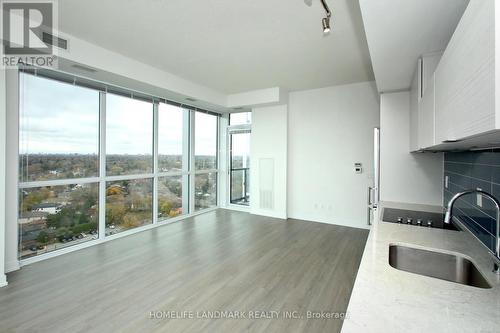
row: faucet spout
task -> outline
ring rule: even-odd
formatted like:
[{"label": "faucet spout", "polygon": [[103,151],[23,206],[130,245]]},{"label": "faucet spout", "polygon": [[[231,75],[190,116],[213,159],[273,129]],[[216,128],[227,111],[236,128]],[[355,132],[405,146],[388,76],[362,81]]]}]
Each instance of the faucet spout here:
[{"label": "faucet spout", "polygon": [[496,231],[495,236],[496,240],[494,253],[490,250],[495,257],[494,270],[495,273],[500,275],[500,212],[500,201],[491,194],[482,190],[476,189],[471,189],[458,193],[452,197],[447,206],[447,209],[445,214],[444,223],[449,224],[451,223],[452,217],[453,208],[456,201],[460,198],[465,195],[477,193],[487,198],[493,202],[495,206],[496,210]]}]

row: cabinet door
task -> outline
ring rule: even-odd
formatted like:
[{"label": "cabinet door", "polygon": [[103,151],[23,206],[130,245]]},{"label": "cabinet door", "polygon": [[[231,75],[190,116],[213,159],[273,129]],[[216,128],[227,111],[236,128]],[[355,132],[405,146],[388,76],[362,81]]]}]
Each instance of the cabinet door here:
[{"label": "cabinet door", "polygon": [[419,58],[418,66],[416,70],[414,76],[411,87],[410,94],[410,152],[418,151],[420,147],[418,141],[418,118],[420,99],[420,89],[421,73],[420,66],[421,62]]},{"label": "cabinet door", "polygon": [[434,53],[422,55],[421,62],[422,70],[421,68],[422,76],[422,82],[421,86],[422,92],[422,99],[426,91],[429,84],[429,80],[434,80],[434,74],[442,56],[444,52],[434,52]]},{"label": "cabinet door", "polygon": [[427,81],[422,101],[420,106],[418,120],[418,137],[419,141],[418,144],[421,149],[428,148],[435,144],[435,91],[434,87],[435,79],[434,75],[431,75]]},{"label": "cabinet door", "polygon": [[444,141],[461,139],[470,136],[486,132],[495,128],[495,36],[495,0],[470,1],[470,2],[449,43],[435,72],[436,143],[439,144]]}]

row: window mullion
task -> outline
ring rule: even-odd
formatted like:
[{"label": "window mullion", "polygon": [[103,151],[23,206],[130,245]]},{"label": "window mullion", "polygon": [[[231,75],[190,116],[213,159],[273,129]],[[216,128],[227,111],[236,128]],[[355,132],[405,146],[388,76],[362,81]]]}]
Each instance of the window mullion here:
[{"label": "window mullion", "polygon": [[190,156],[191,152],[190,141],[191,136],[190,115],[190,111],[183,109],[183,128],[182,133],[183,136],[182,153],[182,208],[183,214],[188,214],[192,212],[190,208],[191,182],[190,180],[191,176],[190,174],[191,170],[190,162],[191,160]]},{"label": "window mullion", "polygon": [[195,211],[195,129],[195,112],[191,110],[189,112],[189,169],[190,173],[189,178],[189,212],[192,213]]},{"label": "window mullion", "polygon": [[99,150],[99,206],[99,230],[98,235],[99,239],[105,239],[105,229],[106,223],[105,219],[106,205],[106,184],[105,180],[106,172],[106,92],[100,92],[99,105]]},{"label": "window mullion", "polygon": [[154,102],[153,107],[153,172],[154,176],[153,181],[153,215],[152,220],[153,218],[153,224],[156,224],[158,221],[158,132],[159,128],[158,121],[158,102]]}]

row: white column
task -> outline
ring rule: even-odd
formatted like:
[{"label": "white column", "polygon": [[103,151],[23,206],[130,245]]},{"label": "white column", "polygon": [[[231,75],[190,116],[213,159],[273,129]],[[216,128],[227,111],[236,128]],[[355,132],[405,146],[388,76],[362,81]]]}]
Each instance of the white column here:
[{"label": "white column", "polygon": [[0,287],[6,286],[7,282],[5,272],[5,247],[6,249],[5,232],[6,218],[5,214],[6,184],[5,185],[6,177],[6,124],[6,116],[7,112],[6,97],[6,74],[4,69],[0,69],[0,99],[1,103],[0,108],[0,213],[1,211],[0,218]]},{"label": "white column", "polygon": [[5,168],[6,177],[1,179],[5,179],[5,188],[0,192],[11,195],[6,195],[5,202],[6,207],[5,214],[5,272],[17,271],[20,267],[18,256],[18,240],[19,236],[17,223],[18,205],[18,192],[19,146],[19,118],[20,79],[18,70],[14,69],[10,69],[5,72],[6,76],[6,99],[0,99],[6,101],[6,131],[2,138],[6,135]]}]

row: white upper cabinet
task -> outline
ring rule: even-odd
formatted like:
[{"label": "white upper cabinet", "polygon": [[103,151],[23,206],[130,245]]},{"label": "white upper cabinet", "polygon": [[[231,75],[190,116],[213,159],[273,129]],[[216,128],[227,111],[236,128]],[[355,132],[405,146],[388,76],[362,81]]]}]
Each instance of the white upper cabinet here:
[{"label": "white upper cabinet", "polygon": [[410,151],[418,151],[420,148],[418,140],[418,111],[421,92],[421,59],[419,59],[417,67],[415,71],[411,87],[410,94]]},{"label": "white upper cabinet", "polygon": [[496,10],[495,0],[471,0],[451,39],[435,72],[435,145],[451,142],[486,133],[499,128],[499,115],[497,111],[496,102],[495,79],[500,77],[496,74],[495,63],[498,56],[495,52],[495,44],[500,40],[495,31]]},{"label": "white upper cabinet", "polygon": [[431,74],[430,78],[426,82],[426,86],[425,90],[424,95],[420,104],[419,110],[418,123],[418,127],[419,149],[425,149],[435,145],[435,81],[434,74]]},{"label": "white upper cabinet", "polygon": [[412,84],[410,94],[410,151],[417,151],[425,149],[435,144],[434,127],[435,108],[434,79],[434,73],[442,55],[442,52],[423,55],[418,61],[416,70]]}]

